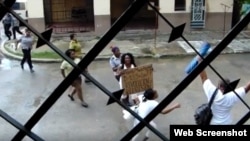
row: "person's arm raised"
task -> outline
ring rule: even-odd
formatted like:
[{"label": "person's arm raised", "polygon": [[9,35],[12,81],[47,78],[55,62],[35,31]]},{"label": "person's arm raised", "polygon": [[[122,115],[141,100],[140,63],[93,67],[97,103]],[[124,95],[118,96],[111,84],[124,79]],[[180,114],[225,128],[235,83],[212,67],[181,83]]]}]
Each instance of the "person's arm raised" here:
[{"label": "person's arm raised", "polygon": [[[205,70],[205,68],[200,74],[200,79],[201,77],[202,84],[208,79],[207,74]],[[202,58],[198,57],[198,59],[197,59],[199,63],[202,61]]]},{"label": "person's arm raised", "polygon": [[167,114],[177,108],[180,108],[180,104],[178,103],[173,103],[175,104],[165,107],[161,112],[161,114]]},{"label": "person's arm raised", "polygon": [[248,93],[250,89],[250,81],[246,84],[245,88],[245,92]]}]

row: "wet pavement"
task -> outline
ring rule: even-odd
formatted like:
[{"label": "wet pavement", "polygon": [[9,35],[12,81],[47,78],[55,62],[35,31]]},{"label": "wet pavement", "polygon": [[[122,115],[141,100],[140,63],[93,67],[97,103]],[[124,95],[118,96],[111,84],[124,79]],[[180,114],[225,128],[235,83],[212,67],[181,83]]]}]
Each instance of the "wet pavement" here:
[{"label": "wet pavement", "polygon": [[12,64],[10,60],[6,58],[2,58],[0,65],[0,70],[10,70],[12,66],[10,65]]},{"label": "wet pavement", "polygon": [[[92,84],[82,84],[84,91],[84,96],[89,105],[89,108],[83,108],[78,100],[71,102],[67,96],[68,91],[64,93],[42,119],[37,124],[32,131],[47,141],[91,140],[96,141],[119,141],[128,131],[128,129],[131,125],[122,118],[122,109],[116,104],[105,106],[109,98],[102,91]],[[20,70],[19,61],[4,59],[0,69],[0,87],[1,91],[0,100],[0,109],[4,111],[21,123],[25,123],[60,83],[62,79],[59,68],[60,64],[56,63],[51,64],[35,63],[34,66],[35,73],[30,73],[26,64],[24,70]],[[175,100],[181,103],[182,107],[166,115],[158,115],[155,120],[161,133],[169,137],[169,124],[194,124],[193,115],[195,108],[206,101],[206,99],[201,86],[201,82],[198,76]],[[175,57],[164,59],[137,59],[138,65],[140,65],[152,63],[154,68],[154,87],[158,90],[159,94],[158,102],[160,101],[180,83],[185,78],[184,69],[187,64],[192,58],[187,56],[185,57]],[[239,85],[243,85],[250,80],[249,61],[250,54],[230,54],[225,55],[220,55],[211,65],[224,77],[229,77],[233,79],[241,78]],[[111,91],[115,91],[119,89],[119,85],[115,79],[107,61],[95,61],[90,64],[89,69],[92,76]],[[4,141],[10,140],[16,134],[17,130],[8,123],[0,118],[0,139]],[[240,101],[233,109],[234,122],[237,122],[248,110]],[[217,85],[218,76],[209,68],[207,68],[208,75]],[[159,141],[160,139],[153,134],[150,140]],[[248,94],[244,99],[249,104],[250,98]],[[24,141],[30,140],[27,136]],[[250,124],[249,120],[246,124]],[[145,133],[144,129],[141,133]]]},{"label": "wet pavement", "polygon": [[[89,105],[88,109],[81,107],[79,101],[71,102],[67,96],[68,90],[62,96],[32,130],[35,133],[47,141],[91,140],[96,141],[115,141],[119,140],[128,132],[131,125],[122,118],[122,110],[119,105],[115,104],[107,106],[108,97],[100,90],[92,84],[84,84],[82,86],[84,90],[84,96]],[[0,52],[0,59],[2,59],[0,66],[0,87],[1,91],[0,100],[0,109],[6,112],[22,124],[25,124],[32,115],[60,83],[62,79],[59,68],[60,64],[58,63],[49,64],[45,63],[34,63],[35,73],[31,74],[26,64],[25,70],[21,70],[19,61],[3,58]],[[168,115],[160,115],[155,118],[159,131],[163,134],[169,137],[169,124],[194,124],[193,115],[195,108],[206,101],[201,85],[200,79],[197,78],[175,99],[182,104],[181,108],[174,111]],[[180,56],[176,57],[171,57],[163,59],[137,59],[138,65],[152,63],[154,68],[154,86],[159,92],[159,96],[158,101],[160,101],[180,83],[185,76],[184,69],[187,63],[191,60],[191,56]],[[109,45],[118,45],[122,52],[133,52],[135,56],[152,56],[152,49],[154,46],[154,40],[151,32],[145,32],[133,33],[118,34],[101,53],[98,57],[108,59],[111,55]],[[232,54],[230,55],[222,55],[211,64],[223,76],[235,79],[241,78],[240,85],[242,85],[249,81],[250,68],[249,61],[250,54]],[[120,88],[109,67],[108,60],[104,61],[95,61],[90,64],[89,68],[91,75],[111,91],[115,91]],[[157,35],[156,53],[166,54],[168,56],[173,56],[177,54],[185,55],[194,53],[195,52],[181,40],[167,44],[168,34]],[[199,32],[195,33],[185,33],[185,36],[197,50],[202,40],[206,40],[212,43],[213,47],[216,43],[224,37],[221,33],[211,32]],[[250,48],[249,35],[241,34],[223,51],[229,53],[240,53],[244,51],[250,52]],[[10,140],[19,131],[1,118],[0,119],[0,140]],[[84,52],[88,52],[99,39],[98,37],[79,34],[81,40],[84,44]],[[237,122],[248,110],[240,101],[233,109],[234,122]],[[68,46],[68,36],[54,36],[53,43],[58,47],[64,51]],[[213,81],[217,81],[218,77],[208,67],[208,73]],[[47,45],[43,47],[35,50],[35,52],[52,51]],[[156,141],[160,140],[157,136],[153,135],[150,139]],[[246,103],[250,104],[250,97],[247,95],[245,99]],[[0,31],[2,41],[5,39],[2,29]],[[23,141],[31,141],[27,136]],[[146,133],[144,129],[141,133]],[[249,120],[246,124],[250,124]]]}]

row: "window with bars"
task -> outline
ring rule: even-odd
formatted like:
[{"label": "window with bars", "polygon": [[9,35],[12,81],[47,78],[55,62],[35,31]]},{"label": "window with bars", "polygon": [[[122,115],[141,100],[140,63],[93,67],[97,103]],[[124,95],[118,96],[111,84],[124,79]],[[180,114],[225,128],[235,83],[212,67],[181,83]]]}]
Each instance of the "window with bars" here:
[{"label": "window with bars", "polygon": [[175,11],[185,11],[186,9],[186,0],[175,0]]}]

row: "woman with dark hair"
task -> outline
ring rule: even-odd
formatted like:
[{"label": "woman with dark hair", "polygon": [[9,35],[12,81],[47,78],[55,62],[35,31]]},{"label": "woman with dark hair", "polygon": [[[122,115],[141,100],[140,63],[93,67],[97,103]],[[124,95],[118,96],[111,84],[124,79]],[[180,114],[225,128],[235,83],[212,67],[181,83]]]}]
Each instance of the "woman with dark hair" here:
[{"label": "woman with dark hair", "polygon": [[[122,78],[123,70],[127,69],[131,69],[136,67],[137,66],[135,62],[134,57],[131,53],[126,53],[121,56],[121,62],[118,72],[120,76],[119,82],[120,86],[120,89],[123,89],[122,80]],[[125,105],[130,106],[131,106],[138,103],[137,96],[137,94],[132,94],[128,95],[124,94],[121,96],[121,100]],[[131,101],[132,99],[133,103],[130,102],[130,98],[129,98],[131,95]]]},{"label": "woman with dark hair", "polygon": [[[71,100],[74,101],[73,95],[77,93],[78,97],[81,101],[81,105],[84,107],[88,107],[88,104],[84,101],[83,97],[82,88],[81,86],[82,82],[81,76],[79,76],[72,84],[71,86],[74,88],[71,94],[68,95]],[[65,60],[64,60],[61,65],[60,67],[61,71],[61,73],[64,79],[73,69],[73,67]],[[80,59],[75,56],[75,51],[71,49],[69,49],[65,52],[66,56],[67,56],[73,60],[77,65],[80,61]]]},{"label": "woman with dark hair", "polygon": [[[140,104],[138,106],[136,110],[137,110],[137,114],[142,118],[145,118],[159,103],[155,100],[158,98],[158,94],[156,90],[151,89],[147,89],[144,93],[143,95],[138,96],[139,101],[140,99]],[[180,104],[178,103],[173,103],[175,104],[165,107],[161,112],[161,114],[167,114],[177,108],[180,108]],[[144,138],[143,141],[146,141],[149,137],[150,131],[149,129],[146,133]],[[135,127],[140,121],[135,118],[134,121],[133,126]],[[154,121],[152,121],[151,120],[150,125],[152,125],[155,129],[157,126]],[[132,140],[132,141],[136,140],[136,139],[139,135],[138,133]]]},{"label": "woman with dark hair", "polygon": [[[76,34],[72,33],[74,34],[70,34],[70,38],[69,49],[73,49],[75,52],[76,57],[82,59],[83,58],[82,47],[80,43],[77,39]],[[89,80],[85,78],[85,82],[91,82]],[[85,71],[88,72],[88,70],[86,67]]]}]

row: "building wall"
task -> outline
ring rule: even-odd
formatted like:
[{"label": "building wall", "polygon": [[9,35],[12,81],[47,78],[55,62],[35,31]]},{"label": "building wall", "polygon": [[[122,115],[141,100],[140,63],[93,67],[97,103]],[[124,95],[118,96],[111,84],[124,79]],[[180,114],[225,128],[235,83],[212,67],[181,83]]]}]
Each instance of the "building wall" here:
[{"label": "building wall", "polygon": [[[205,28],[200,30],[210,30],[223,31],[225,25],[225,30],[229,30],[231,25],[232,12],[232,8],[233,0],[206,0],[206,9],[205,24]],[[174,7],[175,5],[174,0],[159,0],[160,7],[160,11],[164,16],[169,21],[175,26],[177,26],[186,23],[185,31],[188,31],[195,30],[190,28],[191,16],[191,4],[192,0],[186,0],[186,10],[184,11],[174,11]],[[171,32],[171,29],[169,25],[161,18],[159,18],[159,31],[164,32]],[[231,6],[231,8],[227,8],[225,14],[224,11],[224,7],[220,4],[224,4],[228,6]],[[224,19],[225,17],[225,21],[224,23]]]},{"label": "building wall", "polygon": [[27,10],[28,14],[28,21],[34,28],[40,32],[42,32],[46,29],[45,28],[44,13],[43,0],[27,0],[26,5]]},{"label": "building wall", "polygon": [[[206,0],[206,12],[207,10],[205,21],[205,30],[223,30],[224,26],[226,27],[226,30],[230,29],[232,12],[232,8],[233,0]],[[191,0],[186,0],[186,11],[175,11],[174,8],[175,4],[175,0],[159,0],[159,5],[160,11],[175,27],[181,24],[186,23],[185,31],[189,31],[193,29],[190,28],[191,13],[190,15],[191,9]],[[94,0],[94,15],[95,33],[102,34],[108,30],[111,26],[111,0]],[[39,31],[44,31],[45,27],[44,16],[43,0],[27,0],[27,7],[29,19],[29,23],[30,23]],[[163,19],[159,17],[158,26],[159,31],[165,32],[169,32],[172,30]],[[232,7],[225,10],[221,4],[227,5]],[[224,16],[226,21],[224,24]]]},{"label": "building wall", "polygon": [[233,4],[233,0],[206,0],[206,6],[207,4],[206,10],[211,13],[224,13],[225,10],[223,4],[231,7],[228,9],[228,7],[226,11],[227,13],[231,13],[232,11]]},{"label": "building wall", "polygon": [[94,14],[95,18],[94,16],[95,26],[95,33],[98,34],[102,34],[109,29],[111,25],[110,18],[111,18],[110,13],[110,0],[94,0]]}]

